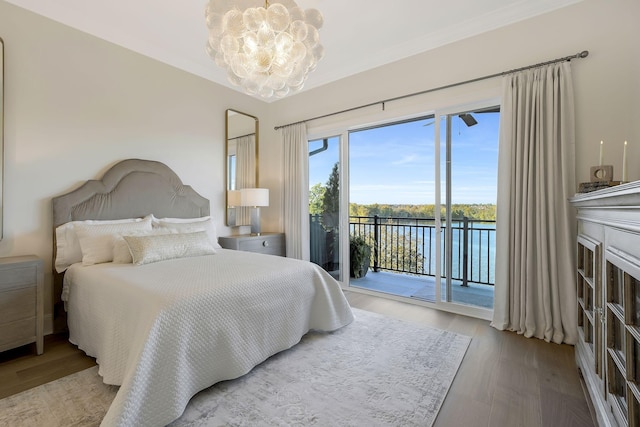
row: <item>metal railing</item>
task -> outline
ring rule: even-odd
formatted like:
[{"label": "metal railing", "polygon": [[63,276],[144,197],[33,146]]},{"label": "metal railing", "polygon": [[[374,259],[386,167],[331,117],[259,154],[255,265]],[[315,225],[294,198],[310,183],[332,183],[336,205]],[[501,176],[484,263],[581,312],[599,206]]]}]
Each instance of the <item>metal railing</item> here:
[{"label": "metal railing", "polygon": [[[380,270],[420,275],[435,276],[436,264],[436,227],[434,218],[415,218],[383,217],[377,216],[350,216],[350,234],[364,236],[369,242],[372,248],[371,264],[374,272]],[[461,281],[463,287],[471,283],[494,285],[495,275],[495,221],[475,220],[465,217],[451,222],[452,234],[452,279]],[[445,255],[445,242],[446,224],[441,227],[442,254]],[[441,262],[441,271],[444,276],[446,262],[444,258]]]}]

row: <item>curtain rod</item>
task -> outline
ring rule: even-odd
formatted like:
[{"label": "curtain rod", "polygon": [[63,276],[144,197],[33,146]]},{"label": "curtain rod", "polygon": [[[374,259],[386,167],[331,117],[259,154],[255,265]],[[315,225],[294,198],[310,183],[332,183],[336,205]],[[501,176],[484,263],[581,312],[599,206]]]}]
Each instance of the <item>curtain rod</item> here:
[{"label": "curtain rod", "polygon": [[576,54],[519,68],[514,69],[459,82],[446,85],[400,96],[370,103],[335,112],[306,119],[284,125],[274,127],[274,130],[278,130],[284,127],[328,117],[353,111],[381,104],[383,111],[386,103],[441,90],[476,82],[509,74],[525,70],[555,63],[560,62],[569,61],[573,59],[585,58],[590,54],[586,49]]}]

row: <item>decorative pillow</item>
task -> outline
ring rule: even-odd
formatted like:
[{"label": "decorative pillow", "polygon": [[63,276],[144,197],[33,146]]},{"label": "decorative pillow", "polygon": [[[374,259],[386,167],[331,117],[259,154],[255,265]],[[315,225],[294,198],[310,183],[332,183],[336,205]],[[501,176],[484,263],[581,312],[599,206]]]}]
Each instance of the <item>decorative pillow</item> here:
[{"label": "decorative pillow", "polygon": [[183,232],[206,231],[214,248],[222,248],[219,244],[216,229],[210,216],[204,216],[206,217],[194,218],[160,218],[162,219],[153,218],[153,227],[167,228]]},{"label": "decorative pillow", "polygon": [[128,223],[104,224],[97,225],[91,224],[80,224],[76,226],[79,241],[82,252],[82,261],[83,265],[90,265],[113,261],[115,238],[123,233],[141,231],[152,231],[151,217],[147,217],[141,221]]},{"label": "decorative pillow", "polygon": [[178,231],[165,228],[154,228],[156,229],[149,230],[133,231],[121,233],[114,237],[113,258],[113,263],[117,263],[124,264],[133,262],[132,256],[128,245],[122,235],[135,236],[151,235],[174,234],[178,233]]},{"label": "decorative pillow", "polygon": [[82,261],[82,253],[76,227],[79,225],[94,225],[117,224],[140,222],[146,219],[152,219],[151,215],[144,218],[133,218],[117,220],[95,220],[73,221],[61,225],[56,228],[56,251],[55,268],[58,273],[62,273],[72,264]]},{"label": "decorative pillow", "polygon": [[138,236],[134,236],[122,235],[128,245],[133,259],[133,263],[139,265],[177,258],[189,257],[215,254],[216,252],[208,237],[207,233],[202,231],[191,233],[169,234]]}]

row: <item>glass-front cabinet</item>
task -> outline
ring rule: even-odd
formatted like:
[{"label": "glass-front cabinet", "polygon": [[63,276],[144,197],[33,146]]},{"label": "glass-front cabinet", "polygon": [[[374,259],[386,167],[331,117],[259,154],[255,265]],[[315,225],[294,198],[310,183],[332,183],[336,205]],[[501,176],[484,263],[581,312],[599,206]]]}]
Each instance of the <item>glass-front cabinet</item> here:
[{"label": "glass-front cabinet", "polygon": [[575,349],[577,367],[582,374],[588,398],[592,401],[597,426],[625,426],[640,427],[640,180],[597,191],[577,195],[569,200],[577,210],[576,281],[576,309],[578,334]]}]

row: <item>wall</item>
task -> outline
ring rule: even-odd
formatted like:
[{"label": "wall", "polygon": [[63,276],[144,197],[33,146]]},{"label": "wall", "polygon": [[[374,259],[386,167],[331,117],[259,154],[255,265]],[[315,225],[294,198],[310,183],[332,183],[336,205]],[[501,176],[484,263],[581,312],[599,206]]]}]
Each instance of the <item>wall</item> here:
[{"label": "wall", "polygon": [[[36,254],[45,260],[46,301],[51,301],[52,215],[50,198],[76,188],[83,180],[100,178],[107,168],[124,158],[141,158],[161,161],[173,169],[183,181],[211,201],[211,210],[222,235],[232,233],[224,225],[224,129],[225,109],[230,108],[260,116],[267,104],[241,94],[0,1],[0,35],[5,43],[4,235],[0,245],[0,256]],[[46,303],[46,330],[51,328],[51,303]]]},{"label": "wall", "polygon": [[[637,45],[640,35],[637,19],[640,15],[640,3],[636,0],[613,0],[609,1],[585,0],[580,3],[381,67],[274,103],[270,118],[276,126],[403,95],[517,68],[589,50],[589,58],[574,61],[572,65],[576,106],[576,182],[589,181],[589,167],[598,164],[599,142],[604,139],[606,145],[605,162],[614,166],[615,179],[621,178],[623,140],[629,140],[628,156],[629,180],[640,180],[640,52]],[[428,112],[437,107],[454,106],[468,101],[465,94],[480,99],[500,94],[500,78],[432,93],[385,105],[385,113],[374,107],[307,123],[312,130],[334,128],[403,116],[411,112]],[[264,143],[279,141],[272,127],[266,123],[262,135],[261,161],[273,166],[269,176],[261,175],[262,179],[275,183],[279,181],[282,155],[277,144],[266,150]],[[263,210],[263,218],[274,228],[280,226],[281,211],[271,208]]]}]

